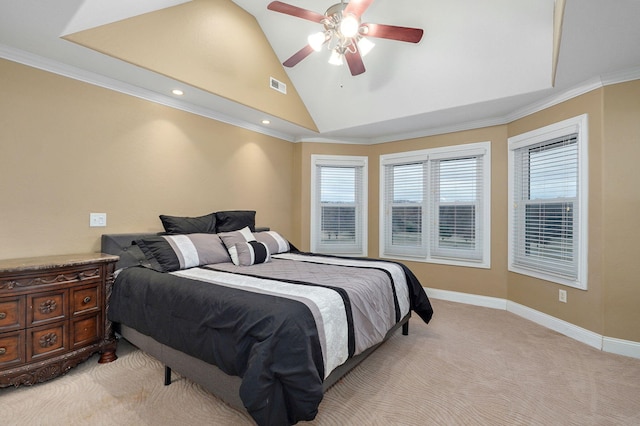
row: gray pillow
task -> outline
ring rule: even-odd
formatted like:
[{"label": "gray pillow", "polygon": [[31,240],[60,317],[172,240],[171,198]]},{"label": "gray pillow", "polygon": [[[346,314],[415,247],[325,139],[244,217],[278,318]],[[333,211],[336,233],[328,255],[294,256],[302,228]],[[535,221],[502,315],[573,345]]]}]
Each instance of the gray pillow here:
[{"label": "gray pillow", "polygon": [[268,247],[270,254],[284,253],[290,251],[290,245],[288,241],[275,231],[266,231],[262,232],[253,233],[254,238],[258,241],[264,243]]},{"label": "gray pillow", "polygon": [[203,265],[228,262],[231,260],[228,252],[217,234],[196,233],[184,235],[163,235],[144,238],[135,241],[147,258],[154,264],[158,264],[161,272],[169,272]]},{"label": "gray pillow", "polygon": [[255,241],[254,237],[248,226],[237,231],[220,233],[218,235],[222,241],[227,250],[232,262],[236,265],[239,265],[238,255],[236,246],[238,243],[242,243],[250,241]]}]

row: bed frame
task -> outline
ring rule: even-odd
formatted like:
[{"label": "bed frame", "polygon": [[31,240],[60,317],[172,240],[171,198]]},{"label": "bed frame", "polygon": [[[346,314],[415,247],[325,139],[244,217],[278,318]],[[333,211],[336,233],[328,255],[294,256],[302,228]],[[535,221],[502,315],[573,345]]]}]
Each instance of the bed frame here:
[{"label": "bed frame", "polygon": [[[247,412],[239,396],[241,378],[237,376],[231,376],[225,373],[216,366],[208,363],[163,344],[150,337],[122,324],[114,324],[117,334],[165,365],[164,384],[168,386],[171,382],[171,374],[172,370],[198,384],[239,411]],[[137,265],[144,265],[146,261],[145,257],[141,250],[130,242],[137,239],[156,234],[107,234],[102,236],[102,252],[120,256],[116,269]],[[392,335],[398,328],[402,327],[402,335],[408,335],[408,323],[411,313],[409,313],[387,333],[382,342],[349,359],[343,364],[334,369],[330,375],[323,381],[323,391],[327,390],[352,369],[364,360]]]}]

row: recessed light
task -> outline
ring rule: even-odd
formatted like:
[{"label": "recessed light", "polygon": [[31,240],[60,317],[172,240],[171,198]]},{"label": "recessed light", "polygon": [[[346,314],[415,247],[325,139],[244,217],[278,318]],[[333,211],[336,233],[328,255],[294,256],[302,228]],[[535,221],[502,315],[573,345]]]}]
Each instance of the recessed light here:
[{"label": "recessed light", "polygon": [[266,119],[263,119],[261,122],[266,125],[270,124],[270,121]]},{"label": "recessed light", "polygon": [[173,94],[179,96],[181,96],[185,93],[182,90],[178,89],[173,89],[172,92]]}]

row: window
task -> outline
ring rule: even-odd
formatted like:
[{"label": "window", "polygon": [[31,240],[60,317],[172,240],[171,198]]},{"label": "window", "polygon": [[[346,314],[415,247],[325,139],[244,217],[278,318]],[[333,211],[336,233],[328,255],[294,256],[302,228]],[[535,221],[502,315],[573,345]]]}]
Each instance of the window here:
[{"label": "window", "polygon": [[381,156],[381,187],[380,256],[384,257],[489,268],[490,262],[490,142],[483,142],[449,147],[386,155]]},{"label": "window", "polygon": [[587,116],[584,115],[514,137],[509,138],[509,270],[577,288],[586,289],[587,222]]},{"label": "window", "polygon": [[368,174],[366,157],[338,156],[328,156],[312,155],[311,220],[311,248],[312,252],[357,255],[367,255],[366,221],[367,215],[367,188],[366,181]]}]

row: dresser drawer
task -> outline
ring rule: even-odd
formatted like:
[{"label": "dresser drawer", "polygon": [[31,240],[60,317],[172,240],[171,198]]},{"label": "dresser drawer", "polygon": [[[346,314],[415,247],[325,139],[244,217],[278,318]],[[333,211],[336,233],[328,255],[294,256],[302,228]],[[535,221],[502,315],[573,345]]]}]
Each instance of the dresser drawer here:
[{"label": "dresser drawer", "polygon": [[11,298],[0,298],[0,332],[3,332],[13,330],[17,330],[25,327],[25,296],[18,296]]},{"label": "dresser drawer", "polygon": [[13,274],[0,278],[0,288],[16,289],[20,291],[25,291],[30,288],[42,287],[46,288],[55,286],[56,287],[74,285],[78,283],[89,283],[94,281],[98,282],[102,279],[100,267],[95,265],[84,265],[80,267],[57,268],[49,270],[39,270],[28,273],[22,273],[17,276]]},{"label": "dresser drawer", "polygon": [[27,360],[28,362],[57,355],[65,352],[69,350],[68,327],[68,321],[26,330],[27,338]]},{"label": "dresser drawer", "polygon": [[75,316],[91,312],[96,312],[100,310],[101,303],[100,300],[100,287],[98,283],[89,287],[76,288],[72,288],[71,293],[72,294],[71,299],[72,304],[71,311],[73,316]]},{"label": "dresser drawer", "polygon": [[56,290],[44,293],[26,295],[28,308],[27,315],[27,327],[38,325],[49,322],[61,320],[67,317],[68,293],[67,289]]},{"label": "dresser drawer", "polygon": [[102,328],[102,316],[99,314],[76,318],[72,321],[71,330],[71,341],[72,349],[74,349],[98,342],[103,334]]},{"label": "dresser drawer", "polygon": [[86,360],[95,353],[101,353],[99,362],[106,363],[116,359],[116,342],[113,327],[106,314],[113,283],[115,266],[119,257],[98,253],[75,254],[6,259],[0,259],[0,389],[9,386],[31,385],[49,380],[66,373],[71,368]]},{"label": "dresser drawer", "polygon": [[20,364],[25,362],[25,347],[24,340],[25,334],[24,330],[15,332],[11,332],[0,334],[0,368],[9,367],[15,364]]}]

